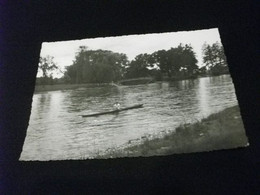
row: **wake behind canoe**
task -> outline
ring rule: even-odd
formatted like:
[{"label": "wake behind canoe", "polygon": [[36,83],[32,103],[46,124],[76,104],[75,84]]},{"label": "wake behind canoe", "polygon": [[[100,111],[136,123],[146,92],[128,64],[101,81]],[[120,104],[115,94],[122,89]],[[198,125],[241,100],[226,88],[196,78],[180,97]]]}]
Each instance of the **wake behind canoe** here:
[{"label": "wake behind canoe", "polygon": [[116,110],[109,111],[98,113],[91,114],[85,115],[80,115],[83,117],[92,117],[108,114],[112,114],[117,113],[128,110],[133,109],[142,108],[143,106],[143,104],[139,104],[137,105],[136,105],[120,109]]}]

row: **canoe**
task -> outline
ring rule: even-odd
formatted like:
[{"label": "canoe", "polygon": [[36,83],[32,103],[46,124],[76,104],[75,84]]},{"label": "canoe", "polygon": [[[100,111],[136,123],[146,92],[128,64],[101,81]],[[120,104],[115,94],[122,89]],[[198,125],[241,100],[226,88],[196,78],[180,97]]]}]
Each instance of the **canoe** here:
[{"label": "canoe", "polygon": [[143,106],[143,104],[138,104],[133,106],[132,106],[116,110],[109,111],[98,113],[91,114],[85,115],[80,115],[83,117],[92,117],[108,114],[114,114],[124,111],[132,109],[142,108]]}]

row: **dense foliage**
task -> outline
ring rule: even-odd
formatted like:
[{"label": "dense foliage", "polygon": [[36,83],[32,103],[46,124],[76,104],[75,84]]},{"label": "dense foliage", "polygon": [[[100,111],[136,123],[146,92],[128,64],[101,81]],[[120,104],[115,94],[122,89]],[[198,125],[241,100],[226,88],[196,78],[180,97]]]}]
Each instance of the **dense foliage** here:
[{"label": "dense foliage", "polygon": [[216,42],[211,45],[205,43],[202,48],[203,54],[203,61],[205,65],[205,67],[209,72],[212,75],[217,75],[224,74],[229,72],[228,69],[225,53],[224,55],[224,49],[222,45],[220,43]]},{"label": "dense foliage", "polygon": [[[171,80],[195,78],[200,75],[201,76],[216,75],[228,73],[228,69],[223,46],[217,42],[211,45],[205,43],[202,48],[204,66],[200,67],[197,66],[198,61],[191,45],[187,45],[179,44],[178,47],[173,48],[173,47],[168,50],[158,50],[151,54],[146,53],[137,55],[132,61],[129,61],[126,54],[113,52],[106,50],[90,50],[85,46],[80,46],[72,65],[66,67],[66,70],[59,82],[66,83],[104,83],[117,82],[124,79],[128,79],[144,77],[152,77],[156,80]],[[53,78],[47,74],[58,68],[53,61],[53,57],[48,56],[44,58],[40,58],[39,68],[42,70],[43,74],[42,80],[46,81]]]},{"label": "dense foliage", "polygon": [[37,84],[53,84],[52,71],[58,69],[58,67],[54,61],[54,57],[47,55],[49,56],[44,57],[40,57],[39,62],[39,69],[42,73],[42,77],[38,78],[37,80]]},{"label": "dense foliage", "polygon": [[76,54],[75,59],[72,65],[66,68],[66,74],[71,78],[70,83],[94,83],[115,82],[124,79],[154,76],[157,78],[164,74],[170,78],[190,77],[196,73],[198,69],[197,62],[193,48],[189,45],[184,46],[181,44],[176,48],[172,48],[168,50],[160,50],[150,54],[146,53],[137,55],[134,60],[128,61],[126,54],[115,53],[111,51],[103,50],[88,50],[87,47],[80,47],[79,52]]},{"label": "dense foliage", "polygon": [[115,81],[122,79],[124,74],[125,68],[128,63],[127,57],[125,54],[115,53],[111,51],[103,50],[88,50],[87,47],[81,46],[79,52],[76,53],[75,60],[71,66],[66,67],[66,74],[70,78],[72,83],[101,83]]},{"label": "dense foliage", "polygon": [[184,47],[181,43],[177,48],[172,48],[168,50],[161,50],[154,52],[151,56],[154,63],[154,66],[158,67],[162,73],[166,73],[169,78],[188,78],[196,74],[196,73],[198,69],[197,62],[198,62],[196,58],[195,53],[190,45],[185,45]]}]

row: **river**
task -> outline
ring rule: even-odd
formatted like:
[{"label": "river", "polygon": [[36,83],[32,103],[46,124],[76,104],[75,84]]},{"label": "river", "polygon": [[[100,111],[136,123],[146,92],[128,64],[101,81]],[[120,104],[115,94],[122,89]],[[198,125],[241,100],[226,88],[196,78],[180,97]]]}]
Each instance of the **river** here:
[{"label": "river", "polygon": [[[194,80],[186,80],[171,82],[160,82],[142,85],[122,86],[118,87],[114,86],[105,86],[45,92],[34,94],[33,98],[31,115],[22,154],[19,160],[41,160],[39,161],[52,160],[79,159],[92,158],[97,154],[101,154],[110,148],[123,148],[132,140],[137,140],[144,136],[149,136],[158,137],[166,132],[174,131],[176,127],[181,124],[194,122],[206,117],[210,114],[218,112],[228,107],[237,105],[237,101],[232,80],[229,74],[220,76],[199,78]],[[83,118],[80,115],[112,110],[113,106],[116,102],[120,103],[122,108],[140,103],[145,104],[143,108],[125,111],[118,114],[105,115],[97,117]]]}]

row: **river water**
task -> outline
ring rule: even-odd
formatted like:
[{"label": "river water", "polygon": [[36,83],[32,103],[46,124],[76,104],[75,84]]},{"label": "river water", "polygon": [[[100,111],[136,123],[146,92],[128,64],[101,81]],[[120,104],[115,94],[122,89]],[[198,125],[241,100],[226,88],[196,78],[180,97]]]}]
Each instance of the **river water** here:
[{"label": "river water", "polygon": [[[149,136],[158,137],[166,132],[174,131],[180,124],[191,123],[231,106],[237,105],[237,101],[232,80],[230,75],[221,75],[223,76],[199,78],[194,80],[187,80],[171,82],[161,82],[142,85],[122,86],[118,87],[114,86],[104,86],[88,88],[82,88],[71,90],[64,90],[38,93],[33,96],[32,110],[26,138],[20,160],[54,160],[77,159],[93,158],[97,154],[103,154],[108,148],[123,148],[131,141],[140,139],[144,136]],[[139,103],[145,104],[143,108],[125,111],[118,114],[104,115],[98,117],[82,118],[81,115],[113,110],[113,105],[117,102],[121,103],[121,107],[131,106]]]}]

